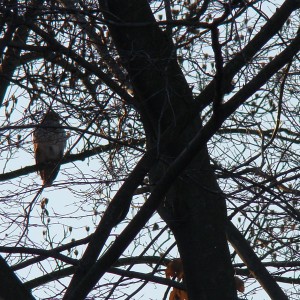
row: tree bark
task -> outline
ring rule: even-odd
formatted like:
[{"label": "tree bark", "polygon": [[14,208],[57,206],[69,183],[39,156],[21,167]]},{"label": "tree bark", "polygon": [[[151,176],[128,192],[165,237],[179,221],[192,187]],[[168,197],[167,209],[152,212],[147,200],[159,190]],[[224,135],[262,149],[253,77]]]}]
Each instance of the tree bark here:
[{"label": "tree bark", "polygon": [[[160,206],[159,213],[173,231],[184,266],[185,282],[190,300],[209,299],[233,300],[236,296],[233,279],[233,269],[231,264],[225,232],[226,208],[225,200],[219,188],[209,162],[209,156],[205,148],[198,154],[169,191],[164,203]],[[105,17],[115,44],[129,75],[135,94],[139,100],[141,117],[145,127],[148,148],[159,145],[161,134],[171,126],[176,130],[178,126],[183,126],[178,120],[184,112],[187,118],[182,122],[188,124],[190,111],[194,105],[191,91],[177,62],[174,46],[171,41],[157,25],[147,1],[143,0],[115,0],[113,1],[102,1]],[[170,143],[169,147],[158,150],[158,162],[151,172],[151,179],[153,184],[158,181],[165,172],[167,166],[188,144],[191,139],[201,127],[200,119],[196,118],[185,131]]]}]

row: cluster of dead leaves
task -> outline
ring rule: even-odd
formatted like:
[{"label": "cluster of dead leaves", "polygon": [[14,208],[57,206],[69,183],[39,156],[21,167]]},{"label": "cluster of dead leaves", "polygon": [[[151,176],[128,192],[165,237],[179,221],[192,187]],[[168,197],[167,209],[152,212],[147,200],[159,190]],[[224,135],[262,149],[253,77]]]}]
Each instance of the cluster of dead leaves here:
[{"label": "cluster of dead leaves", "polygon": [[[182,262],[180,258],[176,258],[178,259],[171,260],[167,265],[167,267],[165,271],[165,274],[168,279],[173,278],[177,278],[178,282],[182,280],[184,275]],[[169,299],[170,300],[188,300],[188,297],[186,291],[178,289],[174,287],[170,294]]]},{"label": "cluster of dead leaves", "polygon": [[[167,265],[167,267],[165,271],[166,278],[170,279],[173,278],[178,279],[176,280],[181,281],[183,279],[184,275],[182,262],[180,258],[178,258],[171,260]],[[174,287],[170,294],[169,299],[170,300],[188,300],[188,297],[186,291],[175,288]],[[244,283],[239,277],[236,276],[234,277],[236,288],[239,292],[244,292],[245,288]]]}]

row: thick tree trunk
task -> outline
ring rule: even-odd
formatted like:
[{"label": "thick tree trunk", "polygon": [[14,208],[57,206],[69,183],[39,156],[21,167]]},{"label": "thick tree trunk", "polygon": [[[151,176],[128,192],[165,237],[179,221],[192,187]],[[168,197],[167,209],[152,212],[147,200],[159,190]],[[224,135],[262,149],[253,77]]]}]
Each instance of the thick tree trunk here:
[{"label": "thick tree trunk", "polygon": [[[176,240],[180,254],[184,264],[185,280],[188,292],[189,299],[234,299],[235,293],[233,278],[233,267],[232,269],[225,233],[226,211],[226,206],[225,201],[209,164],[209,157],[206,149],[199,153],[172,187],[169,192],[164,202],[159,209],[159,213],[171,228]],[[154,175],[156,178],[163,173],[163,165],[161,162]]]},{"label": "thick tree trunk", "polygon": [[[190,300],[218,299],[231,300],[236,297],[233,278],[233,269],[231,264],[225,232],[226,212],[225,200],[219,188],[210,165],[208,152],[205,147],[194,159],[170,190],[164,202],[159,209],[159,213],[173,231],[184,266],[185,280]],[[176,55],[172,42],[158,27],[146,0],[111,0],[102,2],[106,20],[118,51],[128,72],[134,91],[140,102],[139,110],[145,127],[148,144],[150,148],[160,142],[161,133],[171,126],[176,130],[181,126],[188,124],[189,112],[193,106],[192,94],[176,60]],[[199,119],[193,122],[184,132],[171,142],[167,148],[160,149],[158,154],[159,160],[156,167],[151,171],[151,177],[153,184],[163,175],[168,163],[172,161],[187,145],[196,132],[202,127]],[[183,114],[187,115],[185,119],[180,118]]]}]

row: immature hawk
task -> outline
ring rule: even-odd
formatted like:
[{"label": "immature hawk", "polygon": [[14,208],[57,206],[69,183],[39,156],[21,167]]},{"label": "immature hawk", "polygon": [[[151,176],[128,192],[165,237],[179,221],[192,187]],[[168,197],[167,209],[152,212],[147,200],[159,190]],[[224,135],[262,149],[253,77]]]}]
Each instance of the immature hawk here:
[{"label": "immature hawk", "polygon": [[33,138],[35,158],[37,166],[37,170],[40,175],[45,186],[51,186],[53,182],[57,176],[59,171],[61,160],[63,157],[67,139],[65,131],[63,128],[59,128],[60,126],[60,118],[58,114],[52,111],[48,111],[50,112],[46,113],[40,125],[43,127],[36,128],[33,134]]}]

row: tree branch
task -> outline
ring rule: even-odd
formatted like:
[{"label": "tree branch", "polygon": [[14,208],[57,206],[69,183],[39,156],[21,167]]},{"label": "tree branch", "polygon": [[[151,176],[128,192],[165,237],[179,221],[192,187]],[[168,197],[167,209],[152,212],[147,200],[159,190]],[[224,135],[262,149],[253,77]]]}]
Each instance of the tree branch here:
[{"label": "tree branch", "polygon": [[35,299],[30,293],[25,286],[18,278],[11,269],[6,262],[1,256],[0,258],[0,295],[1,299],[10,300],[22,299],[27,300],[33,300]]},{"label": "tree branch", "polygon": [[228,221],[227,228],[227,237],[229,241],[245,264],[248,268],[253,276],[257,279],[268,294],[272,300],[288,300],[287,296],[284,293],[276,282],[261,262],[243,236],[230,221]]},{"label": "tree branch", "polygon": [[[27,6],[27,10],[24,15],[25,16],[20,17],[13,13],[10,16],[13,20],[14,27],[19,26],[16,30],[13,37],[6,38],[7,42],[12,39],[15,42],[20,42],[25,45],[28,37],[29,31],[27,27],[23,25],[24,21],[33,24],[39,12],[41,6],[44,0],[34,0]],[[2,77],[2,82],[0,86],[0,106],[1,108],[5,95],[6,91],[10,83],[10,81],[16,69],[19,65],[19,61],[21,52],[21,49],[18,50],[8,47],[5,56],[1,65],[0,66],[0,80]],[[8,10],[6,13],[6,17],[10,17],[7,14],[10,14]],[[6,47],[5,43],[2,47]]]},{"label": "tree branch", "polygon": [[[129,142],[122,143],[110,144],[105,145],[96,147],[92,149],[83,151],[81,153],[75,154],[71,154],[63,158],[60,162],[61,165],[66,164],[71,162],[80,161],[78,160],[84,161],[85,159],[101,153],[106,152],[112,149],[114,149],[116,144],[126,147],[129,146],[136,146],[144,144],[144,140],[143,139],[141,140],[133,140]],[[31,165],[33,166],[28,166],[20,169],[4,173],[5,174],[0,174],[0,182],[10,180],[18,177],[21,176],[27,175],[31,173],[36,172],[38,166],[36,165]]]},{"label": "tree branch", "polygon": [[[52,50],[63,54],[72,59],[85,69],[92,73],[104,82],[108,86],[114,91],[130,105],[135,105],[134,99],[119,85],[102,71],[97,65],[90,63],[83,58],[75,52],[61,44],[54,38],[34,24],[25,24],[33,31],[44,39]],[[137,110],[140,108],[135,106]]]},{"label": "tree branch", "polygon": [[[224,66],[223,73],[223,88],[222,92],[224,96],[224,94],[230,92],[233,88],[232,84],[232,80],[237,73],[246,65],[250,62],[254,55],[277,33],[287,20],[294,11],[300,8],[300,0],[286,0],[282,5],[267,22],[251,41],[246,45],[244,49],[239,52],[233,59]],[[196,99],[195,107],[202,110],[213,101],[215,85],[215,80],[212,80],[204,90],[200,94]]]}]

